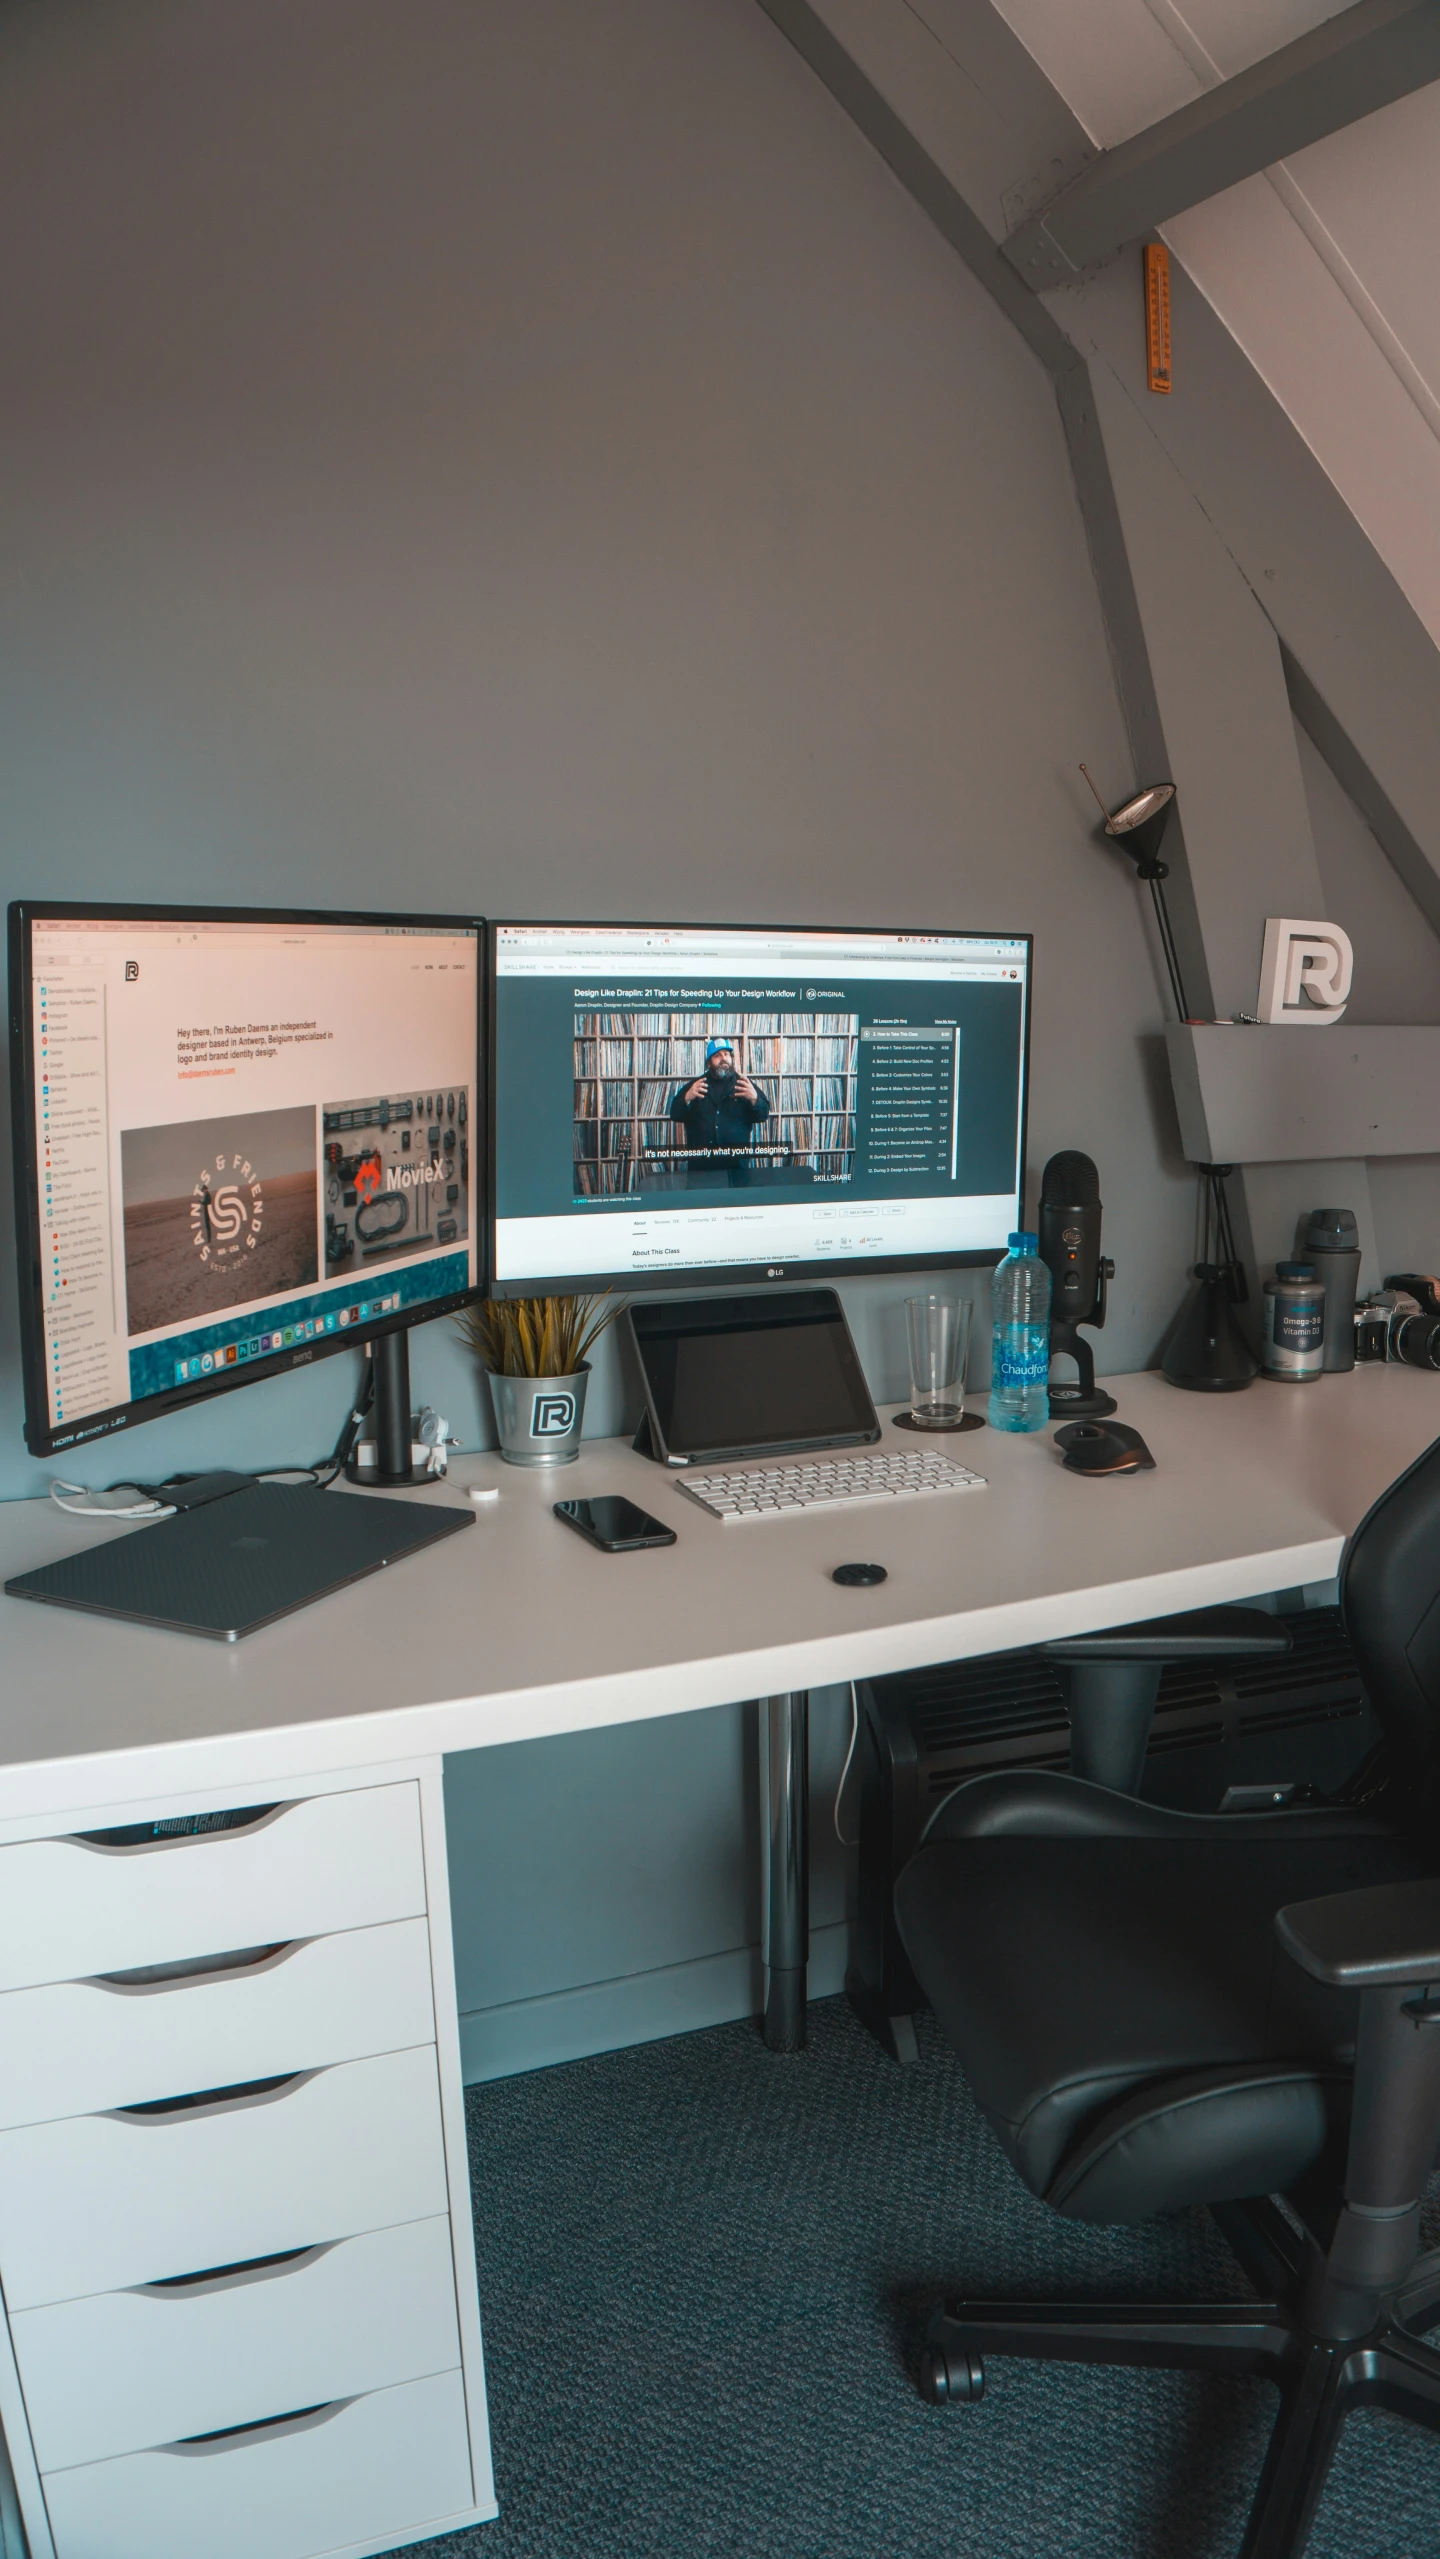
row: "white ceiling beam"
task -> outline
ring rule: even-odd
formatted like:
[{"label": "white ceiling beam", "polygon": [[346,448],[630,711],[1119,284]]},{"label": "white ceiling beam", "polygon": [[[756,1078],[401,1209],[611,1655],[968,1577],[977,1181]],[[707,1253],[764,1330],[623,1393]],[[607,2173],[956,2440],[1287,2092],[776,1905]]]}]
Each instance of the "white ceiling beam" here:
[{"label": "white ceiling beam", "polygon": [[1103,153],[1041,212],[1013,230],[1003,252],[1035,291],[1061,283],[1118,248],[1151,235],[1163,222],[1405,95],[1440,78],[1440,0],[1359,0],[1352,6],[1129,140]]}]

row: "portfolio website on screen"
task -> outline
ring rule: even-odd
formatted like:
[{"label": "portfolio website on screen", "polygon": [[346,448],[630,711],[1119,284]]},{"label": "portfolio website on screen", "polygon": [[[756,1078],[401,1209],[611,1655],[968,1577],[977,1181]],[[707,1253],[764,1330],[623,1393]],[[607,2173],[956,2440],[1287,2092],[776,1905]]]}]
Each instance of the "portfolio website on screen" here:
[{"label": "portfolio website on screen", "polygon": [[1023,938],[810,931],[500,925],[496,929],[496,1279],[502,1283],[715,1267],[756,1269],[1000,1250],[1017,1220],[1029,949]]},{"label": "portfolio website on screen", "polygon": [[146,1396],[197,1384],[470,1286],[477,1275],[474,1105],[479,957],[477,934],[405,926],[43,919],[34,924],[30,955],[45,1377],[52,1431],[81,1438],[106,1414]]}]

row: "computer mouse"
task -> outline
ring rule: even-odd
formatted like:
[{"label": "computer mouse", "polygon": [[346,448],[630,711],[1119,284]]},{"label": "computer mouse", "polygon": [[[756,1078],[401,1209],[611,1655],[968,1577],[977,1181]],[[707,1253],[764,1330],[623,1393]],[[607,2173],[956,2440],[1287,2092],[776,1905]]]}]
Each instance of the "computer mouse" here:
[{"label": "computer mouse", "polygon": [[1091,1475],[1108,1475],[1153,1469],[1155,1462],[1141,1434],[1132,1427],[1112,1420],[1072,1422],[1053,1434],[1058,1445],[1065,1451],[1063,1463],[1068,1470]]},{"label": "computer mouse", "polygon": [[888,1577],[886,1568],[876,1563],[856,1562],[838,1565],[832,1572],[831,1577],[836,1584],[848,1587],[869,1587],[884,1583]]}]

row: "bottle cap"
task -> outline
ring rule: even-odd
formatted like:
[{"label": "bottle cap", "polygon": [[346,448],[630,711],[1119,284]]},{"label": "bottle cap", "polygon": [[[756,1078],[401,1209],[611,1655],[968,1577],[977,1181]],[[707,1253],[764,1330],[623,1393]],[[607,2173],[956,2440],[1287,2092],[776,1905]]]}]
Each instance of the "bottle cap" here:
[{"label": "bottle cap", "polygon": [[1291,1261],[1277,1262],[1276,1269],[1277,1278],[1282,1280],[1303,1281],[1314,1281],[1314,1268],[1309,1262]]},{"label": "bottle cap", "polygon": [[1304,1238],[1304,1247],[1307,1252],[1322,1251],[1352,1251],[1358,1249],[1358,1226],[1354,1212],[1343,1208],[1319,1208],[1310,1212]]},{"label": "bottle cap", "polygon": [[1021,1230],[1010,1233],[1007,1240],[1011,1253],[1038,1255],[1038,1233]]}]

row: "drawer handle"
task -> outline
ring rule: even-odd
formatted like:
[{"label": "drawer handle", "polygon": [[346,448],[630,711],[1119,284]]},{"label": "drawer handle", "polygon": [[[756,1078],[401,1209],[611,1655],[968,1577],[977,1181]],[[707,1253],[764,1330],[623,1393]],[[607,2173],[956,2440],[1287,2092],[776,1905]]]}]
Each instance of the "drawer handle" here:
[{"label": "drawer handle", "polygon": [[266,2280],[316,2262],[339,2243],[332,2242],[311,2244],[250,2259],[208,2267],[181,2275],[157,2279],[129,2288],[146,2296],[181,2299],[203,2290]]},{"label": "drawer handle", "polygon": [[239,1978],[285,1961],[309,1940],[295,1939],[252,1946],[189,1959],[132,1968],[90,1977],[89,1986],[120,1994],[149,1993],[202,1984],[216,1979]]},{"label": "drawer handle", "polygon": [[264,2419],[251,2421],[172,2442],[156,2449],[178,2457],[211,2456],[267,2436],[274,2437],[286,2432],[308,2431],[328,2422],[355,2403],[352,2396],[281,2413]]},{"label": "drawer handle", "polygon": [[289,1804],[273,1802],[212,1812],[159,1818],[68,1835],[68,1844],[99,1853],[120,1853],[169,1849],[257,1828],[273,1820],[291,1808]]},{"label": "drawer handle", "polygon": [[206,2110],[235,2109],[246,2104],[268,2101],[282,2092],[287,2094],[318,2074],[312,2070],[304,2070],[218,2087],[199,2090],[107,2110],[112,2117],[128,2121],[168,2122]]}]

